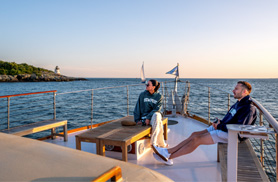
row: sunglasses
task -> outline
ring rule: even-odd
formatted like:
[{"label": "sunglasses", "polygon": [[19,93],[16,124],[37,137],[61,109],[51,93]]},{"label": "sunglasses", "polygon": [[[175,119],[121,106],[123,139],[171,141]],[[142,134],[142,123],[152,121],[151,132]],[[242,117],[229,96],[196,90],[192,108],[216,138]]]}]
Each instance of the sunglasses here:
[{"label": "sunglasses", "polygon": [[150,86],[148,85],[150,84],[146,84],[146,87]]}]

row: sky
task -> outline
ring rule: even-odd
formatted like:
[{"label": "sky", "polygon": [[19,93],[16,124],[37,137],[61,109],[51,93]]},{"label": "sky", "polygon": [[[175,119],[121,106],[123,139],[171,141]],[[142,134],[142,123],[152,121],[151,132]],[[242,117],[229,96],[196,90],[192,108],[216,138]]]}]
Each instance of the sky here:
[{"label": "sky", "polygon": [[53,70],[56,66],[60,67],[61,74],[68,76],[83,77],[140,78],[140,69],[144,61],[146,78],[174,78],[174,75],[164,74],[179,64],[180,78],[278,78],[278,0],[272,0],[141,0],[0,0],[0,60],[19,63],[26,63],[34,66]]}]

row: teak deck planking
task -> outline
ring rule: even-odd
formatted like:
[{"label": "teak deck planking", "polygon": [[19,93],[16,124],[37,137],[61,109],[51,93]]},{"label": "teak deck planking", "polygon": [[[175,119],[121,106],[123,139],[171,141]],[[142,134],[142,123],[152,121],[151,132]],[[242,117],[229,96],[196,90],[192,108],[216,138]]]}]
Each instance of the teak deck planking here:
[{"label": "teak deck planking", "polygon": [[[253,149],[249,140],[244,141],[238,144],[238,170],[237,181],[269,181],[268,177],[267,176],[263,170],[257,157]],[[222,182],[223,181],[227,181],[227,144],[221,144],[218,144],[219,150],[219,158],[221,165]]]}]

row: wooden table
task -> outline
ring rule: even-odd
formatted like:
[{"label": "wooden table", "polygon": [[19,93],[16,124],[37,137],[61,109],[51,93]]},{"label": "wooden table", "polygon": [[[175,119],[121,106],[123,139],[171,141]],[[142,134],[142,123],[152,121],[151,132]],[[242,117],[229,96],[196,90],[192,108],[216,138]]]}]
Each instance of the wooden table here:
[{"label": "wooden table", "polygon": [[[137,126],[139,125],[131,126],[122,126],[120,121],[126,120],[130,121],[134,121],[133,116],[128,116],[121,118],[112,122],[89,130],[83,133],[76,135],[76,149],[81,150],[81,142],[87,142],[96,143],[97,154],[105,156],[105,145],[110,145],[121,146],[122,150],[122,160],[127,162],[127,146],[148,135],[151,134],[151,126]],[[168,118],[163,118],[164,138],[166,141],[168,137],[167,131],[168,127]]]}]

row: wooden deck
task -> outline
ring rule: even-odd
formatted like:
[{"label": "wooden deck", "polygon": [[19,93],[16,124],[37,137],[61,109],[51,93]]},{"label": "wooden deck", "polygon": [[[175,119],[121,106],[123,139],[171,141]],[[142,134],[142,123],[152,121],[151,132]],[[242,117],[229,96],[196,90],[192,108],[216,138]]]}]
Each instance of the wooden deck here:
[{"label": "wooden deck", "polygon": [[[253,149],[249,140],[244,141],[238,144],[238,176],[237,180],[240,181],[269,181],[268,177],[267,176],[263,170],[257,157]],[[219,158],[221,165],[222,181],[227,181],[227,144],[218,144],[219,156]]]}]

